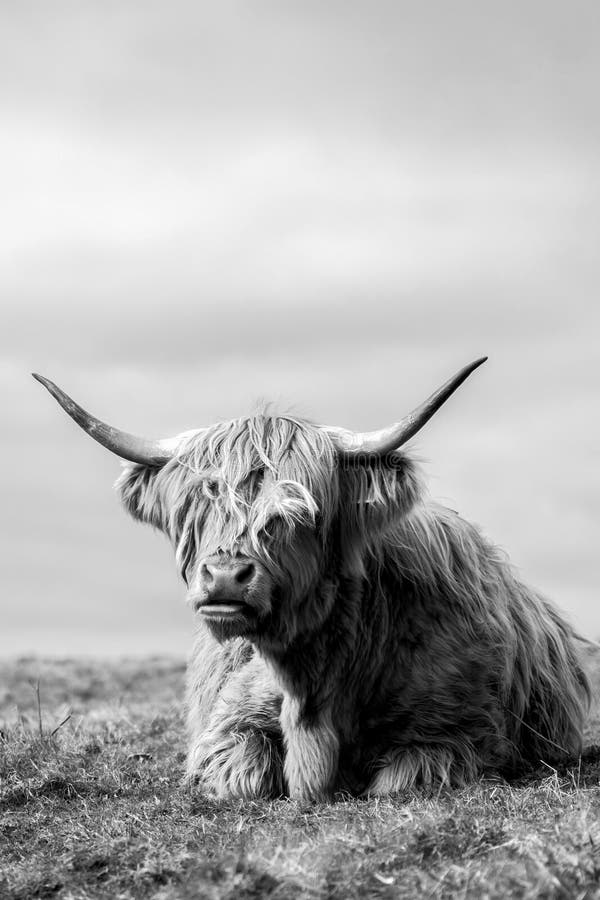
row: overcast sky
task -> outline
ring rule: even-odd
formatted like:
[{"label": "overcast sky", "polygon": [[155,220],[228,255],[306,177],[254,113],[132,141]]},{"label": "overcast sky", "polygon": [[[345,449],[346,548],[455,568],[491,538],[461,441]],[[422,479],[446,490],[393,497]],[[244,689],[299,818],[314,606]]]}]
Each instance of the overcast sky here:
[{"label": "overcast sky", "polygon": [[154,2],[150,0],[25,2],[3,3],[0,13],[0,257],[2,436],[4,455],[0,470],[2,567],[0,652],[186,652],[192,627],[167,540],[126,519],[111,488],[120,462],[83,435],[28,373],[45,373],[97,415],[129,430],[159,437],[249,411],[261,397],[321,421],[366,429],[400,417],[463,364],[485,353],[490,359],[415,440],[434,495],[473,520],[506,549],[524,578],[544,589],[586,634],[600,636],[599,570],[600,230],[600,8],[597,2],[301,2]]}]

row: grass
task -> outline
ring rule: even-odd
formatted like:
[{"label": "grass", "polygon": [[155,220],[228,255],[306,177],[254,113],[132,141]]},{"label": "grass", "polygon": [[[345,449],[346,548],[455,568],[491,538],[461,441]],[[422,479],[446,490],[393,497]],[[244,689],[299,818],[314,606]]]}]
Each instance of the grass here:
[{"label": "grass", "polygon": [[[184,671],[181,661],[156,658],[140,661],[104,662],[22,660],[0,663],[0,897],[5,900],[104,898],[152,898],[156,900],[246,898],[382,898],[449,897],[600,898],[600,747],[600,718],[597,708],[591,716],[585,755],[559,771],[546,766],[514,783],[486,780],[464,790],[404,796],[388,800],[346,800],[318,805],[286,801],[242,803],[210,800],[181,785],[184,741],[181,705]],[[590,656],[597,688],[600,694],[600,662]]]}]

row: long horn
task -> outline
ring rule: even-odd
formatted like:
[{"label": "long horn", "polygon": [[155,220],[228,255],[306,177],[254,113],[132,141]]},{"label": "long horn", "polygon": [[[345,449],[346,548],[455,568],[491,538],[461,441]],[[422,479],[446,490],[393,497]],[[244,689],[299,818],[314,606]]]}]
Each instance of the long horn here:
[{"label": "long horn", "polygon": [[376,431],[360,433],[341,428],[327,427],[326,429],[338,444],[344,456],[355,457],[360,455],[371,456],[382,456],[400,447],[417,433],[476,368],[483,364],[489,357],[482,357],[464,367],[435,392],[422,404],[397,423]]},{"label": "long horn", "polygon": [[36,373],[32,373],[33,377],[45,387],[74,421],[95,440],[123,459],[146,465],[163,466],[174,454],[174,448],[169,446],[169,441],[153,441],[141,438],[113,427],[92,416],[80,406],[50,380]]}]

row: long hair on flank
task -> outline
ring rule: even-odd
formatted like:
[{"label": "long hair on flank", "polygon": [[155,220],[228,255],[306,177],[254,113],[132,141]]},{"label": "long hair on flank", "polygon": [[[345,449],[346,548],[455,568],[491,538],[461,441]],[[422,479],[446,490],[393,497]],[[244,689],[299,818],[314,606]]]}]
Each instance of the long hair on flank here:
[{"label": "long hair on flank", "polygon": [[[446,669],[449,691],[454,690],[455,659],[469,656],[476,669],[486,672],[489,693],[498,699],[503,715],[500,767],[510,772],[519,769],[524,761],[554,760],[581,753],[583,724],[591,699],[591,687],[575,645],[576,633],[547,599],[521,582],[504,553],[484,538],[478,529],[451,510],[430,501],[420,502],[384,538],[388,564],[394,568],[403,584],[409,584],[412,598],[432,615],[444,617],[449,625],[439,648],[445,658],[431,660],[432,664]],[[466,781],[476,777],[476,770],[466,771]]]}]

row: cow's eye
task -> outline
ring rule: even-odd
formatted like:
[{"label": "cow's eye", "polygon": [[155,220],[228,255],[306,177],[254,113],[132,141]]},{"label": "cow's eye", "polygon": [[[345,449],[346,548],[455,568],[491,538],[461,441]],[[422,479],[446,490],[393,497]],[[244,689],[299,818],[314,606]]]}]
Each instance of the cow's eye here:
[{"label": "cow's eye", "polygon": [[259,527],[260,536],[267,540],[274,540],[282,531],[284,527],[284,521],[281,515],[275,514],[271,514]]},{"label": "cow's eye", "polygon": [[265,521],[261,528],[261,532],[265,537],[269,538],[273,538],[275,534],[278,521],[278,516],[272,516],[267,520]]},{"label": "cow's eye", "polygon": [[203,482],[203,492],[205,496],[209,499],[215,499],[218,497],[220,492],[219,483],[216,479],[208,479]]}]

